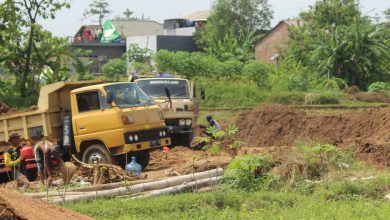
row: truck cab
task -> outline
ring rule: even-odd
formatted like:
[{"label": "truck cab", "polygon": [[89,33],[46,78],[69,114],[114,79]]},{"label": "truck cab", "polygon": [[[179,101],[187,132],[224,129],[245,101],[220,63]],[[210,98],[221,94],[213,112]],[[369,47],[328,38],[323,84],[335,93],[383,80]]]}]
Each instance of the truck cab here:
[{"label": "truck cab", "polygon": [[[198,105],[195,90],[195,86],[186,79],[178,78],[146,78],[135,80],[135,83],[140,86],[143,91],[162,106],[166,125],[172,141],[172,145],[190,146],[192,140],[194,135],[194,130],[198,116]],[[167,97],[167,89],[169,92],[170,97]]]},{"label": "truck cab", "polygon": [[130,156],[136,156],[136,160],[145,169],[149,163],[150,155],[150,150],[171,145],[171,141],[166,127],[162,108],[158,105],[134,83],[104,83],[97,81],[82,81],[78,82],[59,82],[41,87],[37,110],[33,111],[0,116],[0,146],[5,145],[9,132],[14,131],[19,133],[23,139],[28,140],[33,137],[42,136],[60,145],[69,153],[75,154],[78,158],[88,163],[116,163],[123,165],[130,160]]},{"label": "truck cab", "polygon": [[114,159],[124,165],[126,160],[124,157],[128,153],[136,154],[137,160],[145,169],[149,161],[149,150],[163,146],[167,146],[171,144],[165,124],[162,111],[160,107],[134,83],[109,83],[105,84],[99,84],[72,90],[70,95],[71,97],[72,125],[75,149],[77,153],[81,155],[83,161],[90,163],[113,163]]}]

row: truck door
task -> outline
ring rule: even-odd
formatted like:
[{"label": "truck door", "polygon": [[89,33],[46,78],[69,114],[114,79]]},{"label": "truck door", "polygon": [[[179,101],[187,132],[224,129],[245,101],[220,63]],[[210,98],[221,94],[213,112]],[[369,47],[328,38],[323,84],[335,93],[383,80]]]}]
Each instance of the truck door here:
[{"label": "truck door", "polygon": [[80,143],[85,140],[100,140],[107,145],[105,147],[118,146],[123,145],[124,143],[121,124],[119,120],[117,109],[108,107],[108,105],[105,98],[100,91],[96,90],[97,91],[90,91],[78,93],[76,94],[77,106],[76,112],[72,117],[76,146],[80,146]]}]

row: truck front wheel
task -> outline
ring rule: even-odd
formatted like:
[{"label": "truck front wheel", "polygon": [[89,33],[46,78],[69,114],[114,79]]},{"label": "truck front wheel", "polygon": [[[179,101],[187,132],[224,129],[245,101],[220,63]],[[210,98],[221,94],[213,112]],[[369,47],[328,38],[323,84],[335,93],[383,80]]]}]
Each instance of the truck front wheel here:
[{"label": "truck front wheel", "polygon": [[145,170],[149,163],[150,159],[150,152],[149,150],[146,150],[142,151],[136,152],[134,156],[136,157],[136,162],[140,164],[142,166],[142,170]]},{"label": "truck front wheel", "polygon": [[113,159],[110,153],[103,145],[99,144],[94,144],[92,145],[87,147],[82,156],[82,161],[86,163],[92,164],[96,163],[101,164],[111,164],[113,163]]}]

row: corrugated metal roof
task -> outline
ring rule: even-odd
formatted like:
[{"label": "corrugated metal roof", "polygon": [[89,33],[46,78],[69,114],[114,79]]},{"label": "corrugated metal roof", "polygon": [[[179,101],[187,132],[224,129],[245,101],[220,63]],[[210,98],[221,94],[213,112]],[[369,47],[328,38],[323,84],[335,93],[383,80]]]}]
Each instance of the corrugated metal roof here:
[{"label": "corrugated metal roof", "polygon": [[143,20],[110,20],[117,30],[122,37],[138,36],[155,35],[162,34],[163,32],[163,25],[155,21],[147,20],[141,21]]},{"label": "corrugated metal roof", "polygon": [[207,20],[211,13],[211,11],[209,10],[205,10],[201,11],[197,11],[188,15],[183,17],[184,19],[195,20]]}]

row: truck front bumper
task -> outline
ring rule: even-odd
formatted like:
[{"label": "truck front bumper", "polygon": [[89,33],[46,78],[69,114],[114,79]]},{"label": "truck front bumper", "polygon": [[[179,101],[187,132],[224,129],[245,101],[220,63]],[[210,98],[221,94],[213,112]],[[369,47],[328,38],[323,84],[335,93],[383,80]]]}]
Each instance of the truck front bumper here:
[{"label": "truck front bumper", "polygon": [[180,134],[191,133],[193,132],[193,128],[190,126],[184,126],[177,125],[173,126],[167,126],[168,132],[170,134]]}]

